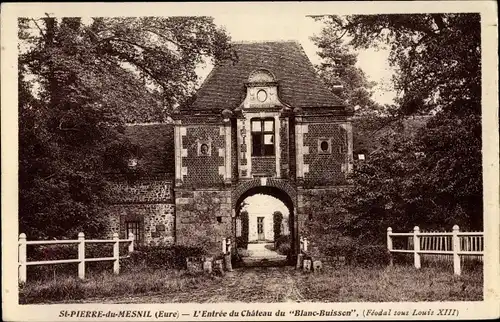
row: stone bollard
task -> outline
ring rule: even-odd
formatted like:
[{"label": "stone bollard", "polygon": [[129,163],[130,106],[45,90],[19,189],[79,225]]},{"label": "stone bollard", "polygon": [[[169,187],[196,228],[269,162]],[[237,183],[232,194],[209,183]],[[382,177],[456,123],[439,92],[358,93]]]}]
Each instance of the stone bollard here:
[{"label": "stone bollard", "polygon": [[305,259],[303,262],[303,272],[311,272],[311,264],[312,264],[310,259]]},{"label": "stone bollard", "polygon": [[205,257],[203,263],[203,271],[206,273],[211,274],[213,269],[212,268],[212,262],[213,258],[211,257]]},{"label": "stone bollard", "polygon": [[231,259],[231,254],[229,253],[225,255],[224,256],[224,267],[228,272],[232,272],[233,271]]},{"label": "stone bollard", "polygon": [[195,271],[195,268],[193,262],[193,258],[191,257],[187,257],[186,260],[186,268],[189,273],[191,273]]},{"label": "stone bollard", "polygon": [[186,260],[186,268],[189,273],[199,273],[203,271],[203,259],[199,257],[187,257]]},{"label": "stone bollard", "polygon": [[321,261],[319,260],[315,260],[317,261],[313,261],[313,270],[314,272],[318,272],[322,271],[323,266]]},{"label": "stone bollard", "polygon": [[296,269],[301,269],[303,266],[304,255],[302,254],[298,254],[297,257]]},{"label": "stone bollard", "polygon": [[225,274],[223,263],[223,260],[221,259],[216,259],[214,263],[214,269],[215,273],[216,273],[222,276]]}]

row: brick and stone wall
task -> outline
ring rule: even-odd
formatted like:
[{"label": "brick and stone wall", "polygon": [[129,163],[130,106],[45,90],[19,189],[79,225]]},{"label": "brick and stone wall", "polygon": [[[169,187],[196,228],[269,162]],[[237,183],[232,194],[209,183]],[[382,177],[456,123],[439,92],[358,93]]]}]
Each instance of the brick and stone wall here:
[{"label": "brick and stone wall", "polygon": [[[300,236],[307,237],[310,243],[310,252],[317,254],[323,253],[322,245],[325,238],[331,239],[336,237],[340,238],[344,237],[339,234],[335,237],[335,224],[341,225],[345,220],[346,213],[340,211],[336,206],[335,201],[340,193],[345,190],[351,188],[348,186],[332,186],[330,187],[307,189],[299,188],[297,192],[297,217]],[[330,229],[327,233],[320,226],[326,219],[330,224]]]},{"label": "brick and stone wall", "polygon": [[197,247],[202,247],[209,253],[213,255],[218,255],[221,251],[221,243],[224,238],[233,237],[232,220],[231,190],[202,190],[176,189],[176,222],[177,244],[181,245]]},{"label": "brick and stone wall", "polygon": [[139,239],[145,245],[172,245],[175,241],[175,205],[171,204],[115,204],[108,207],[110,222],[109,238],[115,232],[119,234],[120,238],[127,238],[126,233],[126,221],[140,222],[141,235]]},{"label": "brick and stone wall", "polygon": [[264,156],[262,157],[253,157],[251,158],[252,162],[252,174],[257,176],[266,176],[271,177],[276,176],[276,157],[270,156]]},{"label": "brick and stone wall", "polygon": [[173,185],[171,180],[165,179],[149,179],[142,179],[131,181],[123,179],[114,181],[112,185],[109,186],[110,194],[109,192],[110,197],[109,201],[111,204],[130,203],[142,203],[146,202],[153,203],[173,203]]},{"label": "brick and stone wall", "polygon": [[[308,171],[304,173],[304,183],[307,185],[320,186],[318,185],[340,184],[344,183],[347,170],[347,131],[337,123],[309,123],[307,133],[304,133],[303,142],[304,146],[308,148],[308,153],[303,155],[304,164],[308,166]],[[329,153],[321,153],[318,148],[320,139],[325,139],[331,143],[331,148]]]},{"label": "brick and stone wall", "polygon": [[173,194],[173,185],[171,180],[145,178],[133,181],[123,180],[116,180],[110,187],[110,203],[107,208],[107,212],[110,220],[109,233],[110,238],[114,232],[119,233],[120,238],[126,238],[126,221],[138,222],[141,230],[139,239],[143,245],[172,244],[175,242],[175,208]]},{"label": "brick and stone wall", "polygon": [[[211,187],[224,185],[224,171],[225,135],[223,126],[215,125],[205,125],[202,124],[194,126],[190,126],[186,128],[186,135],[182,137],[182,149],[186,151],[182,158],[183,174],[183,185],[189,187]],[[210,142],[210,151],[209,155],[198,155],[198,142]]]}]

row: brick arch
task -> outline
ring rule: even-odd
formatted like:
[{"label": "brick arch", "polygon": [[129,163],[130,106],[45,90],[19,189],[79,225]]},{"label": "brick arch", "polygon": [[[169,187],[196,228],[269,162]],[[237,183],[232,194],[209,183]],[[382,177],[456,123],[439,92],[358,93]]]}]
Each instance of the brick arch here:
[{"label": "brick arch", "polygon": [[297,208],[297,192],[295,187],[291,185],[288,181],[284,180],[277,179],[271,178],[267,178],[265,186],[261,184],[261,178],[256,178],[254,179],[245,181],[241,183],[232,190],[232,205],[233,209],[235,209],[240,198],[244,193],[251,189],[261,187],[271,187],[276,188],[286,193],[291,200],[295,209]]}]

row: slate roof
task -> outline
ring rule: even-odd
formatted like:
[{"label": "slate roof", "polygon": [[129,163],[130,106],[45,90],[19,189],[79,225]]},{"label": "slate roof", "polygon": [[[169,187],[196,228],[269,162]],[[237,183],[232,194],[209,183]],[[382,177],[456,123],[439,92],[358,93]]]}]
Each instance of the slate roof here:
[{"label": "slate roof", "polygon": [[372,130],[367,129],[363,132],[358,129],[363,128],[362,124],[363,116],[352,118],[353,128],[355,132],[354,149],[355,153],[359,152],[370,153],[388,144],[387,140],[381,142],[381,138],[385,137],[391,134],[397,134],[408,138],[415,137],[418,133],[420,129],[424,128],[432,117],[429,115],[424,115],[418,116],[409,117],[388,123],[387,125],[380,128],[384,123],[376,124]]},{"label": "slate roof", "polygon": [[158,173],[173,174],[175,170],[174,159],[174,128],[173,124],[163,123],[147,123],[143,124],[126,125],[124,134],[129,138],[131,142],[141,147],[142,155],[138,160],[138,166],[144,171],[148,173]]},{"label": "slate roof", "polygon": [[251,72],[260,69],[266,69],[273,73],[277,79],[278,83],[279,96],[283,102],[295,107],[305,108],[342,106],[343,102],[329,90],[316,73],[314,68],[300,44],[294,41],[274,41],[268,42],[232,43],[237,56],[237,61],[226,61],[220,65],[215,66],[197,93],[190,109],[233,109],[239,106],[246,94],[244,83],[248,78]]}]

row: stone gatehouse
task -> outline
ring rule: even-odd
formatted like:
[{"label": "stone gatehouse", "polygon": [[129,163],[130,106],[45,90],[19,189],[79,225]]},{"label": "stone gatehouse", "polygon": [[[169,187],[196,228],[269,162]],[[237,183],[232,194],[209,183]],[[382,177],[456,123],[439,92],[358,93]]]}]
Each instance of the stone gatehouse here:
[{"label": "stone gatehouse", "polygon": [[318,191],[332,193],[332,199],[336,190],[345,186],[346,175],[352,168],[352,129],[350,119],[352,111],[321,82],[299,42],[276,42],[234,43],[238,59],[216,66],[205,81],[191,104],[178,110],[170,124],[135,124],[127,127],[127,135],[145,151],[139,156],[131,156],[131,167],[138,167],[145,175],[135,181],[117,180],[110,208],[111,230],[125,236],[127,232],[135,232],[140,243],[172,243],[191,246],[201,246],[214,253],[219,252],[222,238],[235,237],[236,221],[243,199],[254,194],[267,194],[282,200],[290,211],[289,218],[293,249],[298,250],[298,237],[305,234],[304,222],[311,219],[309,207]]}]

